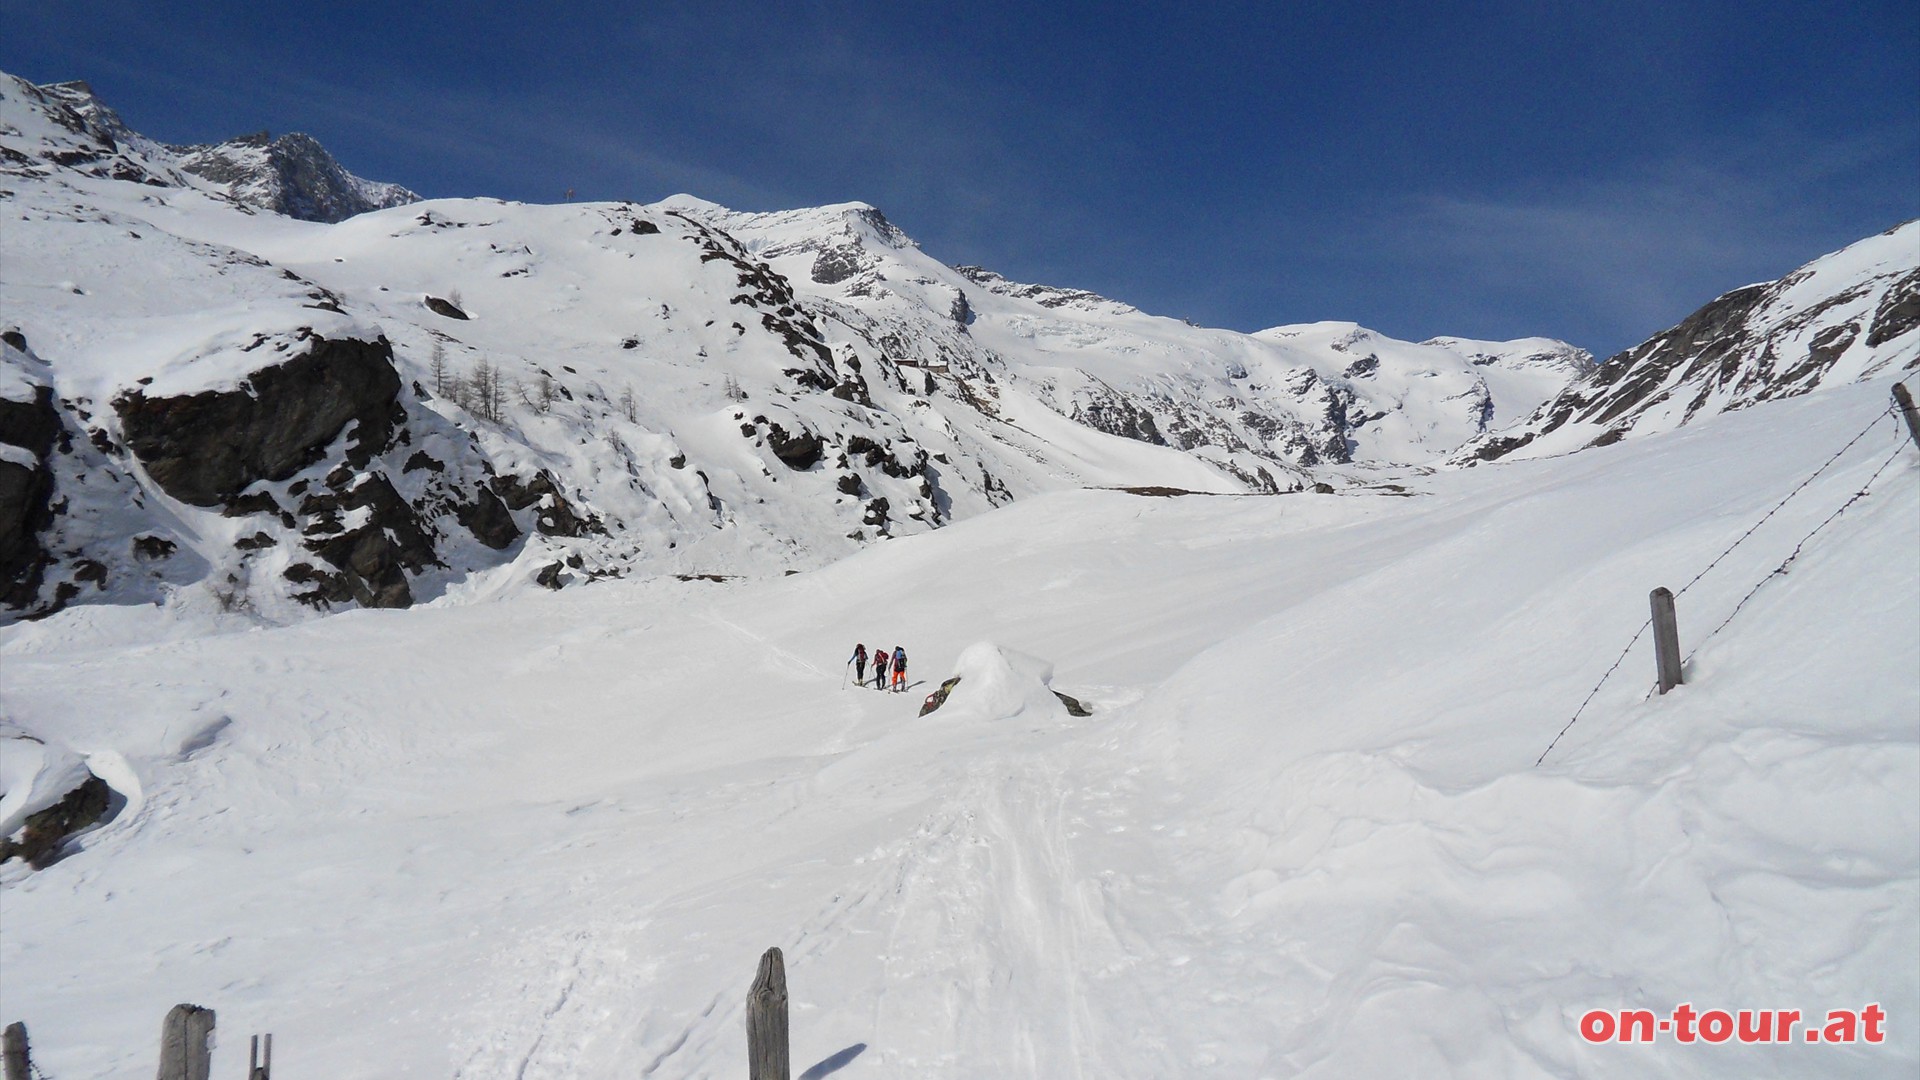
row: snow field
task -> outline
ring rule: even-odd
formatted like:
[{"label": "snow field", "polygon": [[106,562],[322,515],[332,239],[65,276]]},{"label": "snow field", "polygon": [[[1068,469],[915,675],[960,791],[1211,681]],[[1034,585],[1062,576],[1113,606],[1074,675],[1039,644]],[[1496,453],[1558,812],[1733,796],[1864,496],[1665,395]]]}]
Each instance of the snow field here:
[{"label": "snow field", "polygon": [[[644,580],[244,631],[174,609],[85,607],[0,632],[0,706],[13,724],[87,760],[118,760],[141,798],[46,872],[0,874],[7,1014],[27,1020],[44,1068],[65,1080],[148,1070],[156,1021],[177,1000],[218,1008],[226,1062],[248,1031],[275,1031],[283,1076],[690,1077],[741,1073],[743,996],[762,948],[787,950],[797,1074],[903,1076],[1890,1075],[1920,1064],[1920,553],[1920,451],[1908,453],[1712,640],[1703,634],[1894,449],[1888,424],[1679,600],[1688,685],[1643,701],[1652,662],[1644,641],[1541,768],[1532,763],[1645,616],[1647,589],[1682,584],[1885,405],[1877,383],[1754,408],[1679,432],[1562,459],[1397,478],[1412,494],[1143,497],[1090,490],[1038,497],[797,576],[721,583]],[[1886,1007],[1884,1047],[1585,1046],[1574,1025],[1586,1008],[1669,1007]],[[854,641],[907,647],[915,686],[904,695],[841,686]],[[1039,668],[1009,653],[1052,664],[1054,684],[1096,710],[1078,721],[1052,705]],[[920,700],[953,670],[972,673],[941,712],[916,720]]]}]

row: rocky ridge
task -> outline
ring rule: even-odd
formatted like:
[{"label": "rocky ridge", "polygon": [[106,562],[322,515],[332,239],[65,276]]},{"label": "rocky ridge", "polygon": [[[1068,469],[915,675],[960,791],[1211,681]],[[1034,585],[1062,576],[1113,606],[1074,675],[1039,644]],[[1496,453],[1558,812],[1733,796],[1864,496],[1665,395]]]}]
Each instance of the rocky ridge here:
[{"label": "rocky ridge", "polygon": [[28,120],[0,150],[0,161],[15,170],[57,168],[77,170],[89,175],[167,187],[201,186],[231,198],[238,204],[307,221],[338,222],[356,214],[419,201],[419,196],[399,185],[365,180],[347,171],[315,138],[298,132],[274,137],[265,131],[213,144],[170,146],[147,138],[130,129],[115,110],[99,100],[88,83],[73,81],[38,86],[2,73],[5,94],[31,106],[13,114]]},{"label": "rocky ridge", "polygon": [[317,140],[301,132],[274,136],[265,131],[215,144],[169,148],[178,156],[178,168],[223,185],[234,198],[248,205],[301,220],[333,223],[361,213],[419,202],[421,197],[400,185],[367,181],[348,172]]},{"label": "rocky ridge", "polygon": [[1804,265],[1777,281],[1746,286],[1714,299],[1671,329],[1611,357],[1516,424],[1472,441],[1454,456],[1466,464],[1515,456],[1539,456],[1612,443],[1628,436],[1670,430],[1697,419],[1839,384],[1920,370],[1920,232],[1920,221],[1911,221]]}]

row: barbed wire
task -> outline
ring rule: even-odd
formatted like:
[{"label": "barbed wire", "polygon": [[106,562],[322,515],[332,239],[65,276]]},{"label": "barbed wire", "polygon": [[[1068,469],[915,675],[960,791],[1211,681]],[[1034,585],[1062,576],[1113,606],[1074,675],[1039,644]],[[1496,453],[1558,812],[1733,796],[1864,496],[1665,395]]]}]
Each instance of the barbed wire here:
[{"label": "barbed wire", "polygon": [[[1895,406],[1889,405],[1844,445],[1791,490],[1675,593],[1676,598],[1688,590],[1756,532],[1781,509],[1863,439],[1888,415],[1897,415]],[[1541,764],[1618,669],[1653,622],[1650,616],[1634,633],[1631,639],[1536,760],[1536,768]],[[1903,451],[1907,440],[1903,439],[1891,458],[1881,466],[1865,486],[1796,545],[1793,554],[1736,605],[1735,612],[1769,579],[1784,572],[1811,537],[1865,494],[1873,482]],[[1717,633],[1732,619],[1730,615],[1713,633]]]},{"label": "barbed wire", "polygon": [[1895,407],[1890,405],[1845,445],[1769,510],[1753,525],[1676,592],[1676,598],[1686,592],[1770,519],[1796,495],[1815,480],[1877,426],[1884,417],[1895,414]]},{"label": "barbed wire", "polygon": [[1767,584],[1775,578],[1786,575],[1790,567],[1800,556],[1806,544],[1848,509],[1869,494],[1873,484],[1905,451],[1904,442],[1881,465],[1859,490],[1797,543],[1788,557],[1750,589],[1721,623],[1703,637],[1682,663],[1689,663],[1704,645],[1728,625],[1745,605]]}]

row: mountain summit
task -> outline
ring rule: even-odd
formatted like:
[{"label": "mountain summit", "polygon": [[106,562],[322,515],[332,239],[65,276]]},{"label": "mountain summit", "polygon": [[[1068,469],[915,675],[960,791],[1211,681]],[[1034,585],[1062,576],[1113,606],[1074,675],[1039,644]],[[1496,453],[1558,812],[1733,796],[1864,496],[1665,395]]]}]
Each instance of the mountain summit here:
[{"label": "mountain summit", "polygon": [[210,145],[175,147],[181,169],[226,186],[235,199],[260,208],[302,220],[333,223],[364,212],[419,202],[420,196],[399,185],[367,181],[349,172],[316,140],[307,134],[291,133],[275,138],[265,131]]},{"label": "mountain summit", "polygon": [[172,146],[150,140],[130,129],[113,109],[98,99],[89,83],[72,81],[37,86],[3,74],[7,84],[0,94],[32,106],[25,128],[15,128],[21,139],[10,144],[6,162],[16,167],[36,162],[89,172],[93,175],[165,186],[185,186],[196,176],[240,203],[301,220],[332,223],[360,213],[419,201],[419,196],[400,185],[368,181],[349,172],[313,137],[295,132],[275,138],[265,131],[216,144]]}]

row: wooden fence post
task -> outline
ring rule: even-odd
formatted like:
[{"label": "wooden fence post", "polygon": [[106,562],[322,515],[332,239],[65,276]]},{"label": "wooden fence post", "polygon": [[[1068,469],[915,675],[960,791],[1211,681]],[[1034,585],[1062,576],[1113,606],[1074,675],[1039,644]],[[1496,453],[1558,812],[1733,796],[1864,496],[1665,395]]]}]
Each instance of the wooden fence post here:
[{"label": "wooden fence post", "polygon": [[1920,446],[1920,412],[1916,411],[1914,400],[1902,383],[1895,383],[1892,388],[1892,394],[1903,415],[1911,436],[1916,444]]},{"label": "wooden fence post", "polygon": [[4,1080],[30,1080],[31,1066],[26,1028],[23,1022],[16,1022],[6,1027],[4,1033]]},{"label": "wooden fence post", "polygon": [[211,1049],[210,1043],[215,1029],[215,1010],[182,1003],[170,1010],[163,1024],[161,1056],[157,1080],[209,1080]]},{"label": "wooden fence post", "polygon": [[756,977],[748,996],[746,1020],[749,1058],[749,1080],[790,1080],[788,1025],[788,1000],[782,952],[777,946],[767,950],[761,958]]},{"label": "wooden fence post", "polygon": [[1659,691],[1662,695],[1682,683],[1681,660],[1674,595],[1664,587],[1654,589],[1650,595]]}]

